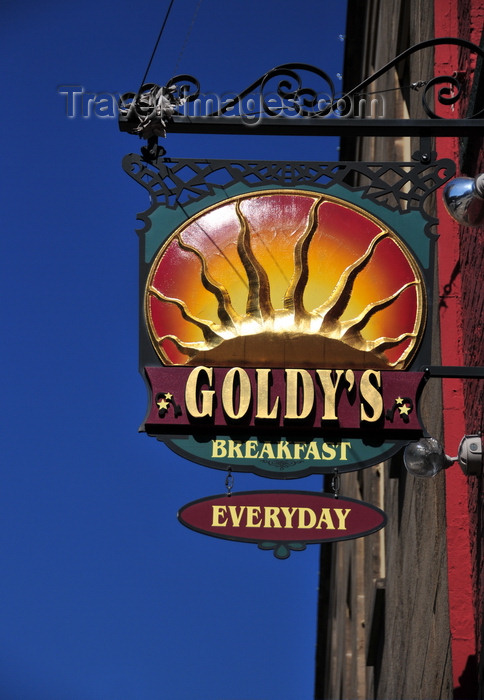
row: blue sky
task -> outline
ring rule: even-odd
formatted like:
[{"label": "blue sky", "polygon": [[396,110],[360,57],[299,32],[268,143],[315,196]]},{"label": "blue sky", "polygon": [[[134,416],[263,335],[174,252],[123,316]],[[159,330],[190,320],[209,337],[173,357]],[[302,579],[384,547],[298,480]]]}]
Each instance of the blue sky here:
[{"label": "blue sky", "polygon": [[[3,7],[1,52],[3,61],[2,297],[3,301],[2,483],[0,493],[0,535],[2,623],[0,627],[0,698],[10,700],[304,700],[313,695],[319,547],[314,545],[282,562],[253,545],[216,540],[185,529],[176,519],[177,509],[190,501],[224,491],[224,473],[181,460],[155,440],[137,432],[146,408],[146,391],[138,370],[137,265],[136,214],[148,208],[148,194],[121,170],[121,157],[143,145],[136,137],[120,133],[115,118],[68,118],[59,85],[78,85],[93,93],[137,91],[169,2],[43,1],[8,2]],[[297,60],[319,66],[335,80],[342,66],[345,3],[319,0],[226,2],[203,0],[184,50],[186,35],[198,0],[176,0],[147,80],[163,84],[177,71],[196,75],[206,91],[239,91],[275,65]],[[337,160],[334,139],[171,135],[164,144],[169,156]],[[236,473],[234,490],[284,487],[283,483]],[[320,476],[284,484],[303,490],[320,490]]]}]

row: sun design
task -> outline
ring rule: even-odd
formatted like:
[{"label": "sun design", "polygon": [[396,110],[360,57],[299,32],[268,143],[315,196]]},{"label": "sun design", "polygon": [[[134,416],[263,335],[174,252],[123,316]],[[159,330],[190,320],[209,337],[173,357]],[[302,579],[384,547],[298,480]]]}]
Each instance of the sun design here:
[{"label": "sun design", "polygon": [[271,190],[232,197],[193,216],[173,233],[159,252],[151,268],[145,291],[145,315],[153,346],[165,365],[255,366],[360,367],[404,369],[408,365],[418,346],[425,323],[425,292],[420,270],[410,253],[394,233],[379,220],[355,206],[329,195],[292,190]]}]

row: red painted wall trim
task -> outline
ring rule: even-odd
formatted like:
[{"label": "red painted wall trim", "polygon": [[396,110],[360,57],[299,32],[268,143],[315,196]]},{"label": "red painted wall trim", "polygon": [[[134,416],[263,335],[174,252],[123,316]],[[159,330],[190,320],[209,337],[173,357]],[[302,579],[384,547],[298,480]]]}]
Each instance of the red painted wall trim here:
[{"label": "red painted wall trim", "polygon": [[[446,472],[446,503],[449,603],[453,680],[455,697],[467,697],[469,662],[476,653],[472,583],[472,573],[467,479],[456,464]],[[437,199],[437,212],[439,219],[439,279],[442,365],[463,365],[462,332],[461,281],[457,266],[459,262],[459,226],[454,223],[445,210],[441,198]],[[442,388],[443,405],[444,441],[446,453],[455,455],[461,438],[465,433],[464,394],[461,380],[444,380]],[[458,36],[458,3],[447,0],[435,0],[434,5],[435,36]],[[458,50],[439,47],[435,53],[435,75],[452,73],[458,65]],[[438,157],[448,157],[459,163],[457,142],[451,139],[440,139],[437,144]]]}]

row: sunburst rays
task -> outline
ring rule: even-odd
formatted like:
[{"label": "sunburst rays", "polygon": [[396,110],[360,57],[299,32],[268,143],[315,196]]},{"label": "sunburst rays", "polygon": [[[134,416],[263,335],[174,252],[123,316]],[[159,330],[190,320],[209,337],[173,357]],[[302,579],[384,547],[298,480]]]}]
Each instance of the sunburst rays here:
[{"label": "sunburst rays", "polygon": [[[332,365],[337,367],[338,362],[404,368],[418,344],[425,316],[423,279],[410,254],[391,230],[356,207],[326,195],[295,191],[269,191],[240,196],[223,203],[225,220],[229,221],[230,235],[217,230],[217,206],[191,220],[171,236],[155,260],[146,287],[146,317],[154,347],[165,364],[194,364],[202,356],[204,363],[223,364],[226,347],[228,364],[241,353],[233,349],[241,346],[245,364],[272,364],[271,347],[278,345],[277,358],[297,356],[300,349],[301,364],[321,365],[321,360],[328,360],[328,341],[338,341],[331,344]],[[272,224],[258,227],[255,205],[273,208]],[[320,301],[311,304],[307,293],[308,281],[315,289],[321,279]],[[294,218],[293,229],[288,229],[289,221],[281,222],[277,206],[282,201],[286,206],[286,218]],[[205,226],[210,227],[210,247],[197,243]],[[342,222],[339,233],[331,217],[335,206],[341,209],[333,220]],[[337,281],[328,288],[329,279],[335,265],[338,271]],[[364,235],[353,229],[360,219],[365,221]],[[314,355],[314,347],[321,348],[322,357],[305,357],[306,350]],[[342,264],[343,260],[354,247],[353,261]],[[338,253],[337,235],[342,237],[344,251]],[[392,265],[394,279],[388,280],[388,265]],[[401,323],[393,321],[395,314],[402,316]],[[276,294],[275,276],[282,292]],[[277,237],[285,226],[284,240]],[[310,250],[316,263],[309,264]],[[378,274],[387,279],[378,284]],[[334,352],[337,347],[344,348],[342,353]],[[173,269],[179,257],[179,270]],[[292,230],[289,242],[287,230]],[[197,236],[191,234],[196,226]]]}]

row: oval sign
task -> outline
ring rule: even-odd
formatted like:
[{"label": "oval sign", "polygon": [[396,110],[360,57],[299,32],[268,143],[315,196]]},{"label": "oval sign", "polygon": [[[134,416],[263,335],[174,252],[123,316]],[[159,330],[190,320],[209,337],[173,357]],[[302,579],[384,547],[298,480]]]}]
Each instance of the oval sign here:
[{"label": "oval sign", "polygon": [[260,549],[272,550],[277,558],[284,559],[290,556],[290,550],[299,551],[305,549],[307,544],[313,544],[352,539],[372,534],[385,526],[387,518],[384,512],[375,506],[351,498],[339,498],[323,493],[284,490],[280,491],[255,491],[216,495],[194,501],[182,507],[178,513],[178,518],[182,524],[191,529],[214,537],[244,542],[257,543]]}]

